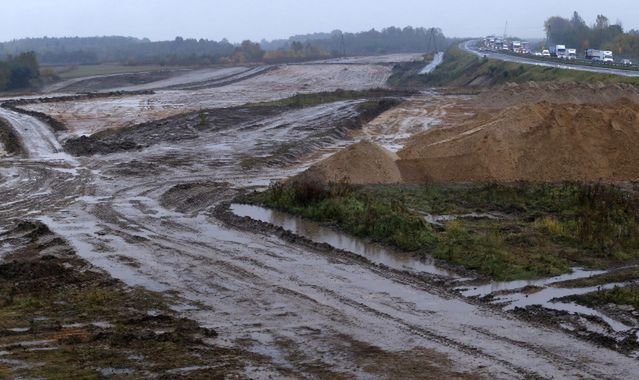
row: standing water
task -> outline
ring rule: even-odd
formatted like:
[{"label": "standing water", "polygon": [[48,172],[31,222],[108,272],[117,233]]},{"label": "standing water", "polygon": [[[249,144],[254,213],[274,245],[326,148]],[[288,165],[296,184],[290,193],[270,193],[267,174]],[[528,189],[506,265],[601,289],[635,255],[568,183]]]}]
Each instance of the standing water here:
[{"label": "standing water", "polygon": [[238,204],[231,204],[231,211],[241,217],[247,217],[277,226],[317,243],[323,243],[328,244],[337,249],[351,252],[366,258],[376,264],[381,264],[394,269],[416,273],[426,273],[446,277],[457,278],[455,274],[441,268],[436,267],[433,263],[424,262],[414,258],[407,254],[396,253],[377,244],[370,243],[347,235],[303,218],[257,206]]}]

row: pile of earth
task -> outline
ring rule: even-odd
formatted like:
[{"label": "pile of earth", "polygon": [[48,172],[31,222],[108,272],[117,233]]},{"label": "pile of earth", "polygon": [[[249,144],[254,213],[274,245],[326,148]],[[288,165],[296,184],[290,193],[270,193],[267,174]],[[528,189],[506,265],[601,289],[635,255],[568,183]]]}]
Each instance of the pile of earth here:
[{"label": "pile of earth", "polygon": [[413,138],[399,154],[400,158],[398,162],[404,181],[413,182],[431,181],[442,182],[505,181],[562,181],[569,180],[600,181],[639,181],[639,106],[626,98],[610,104],[560,104],[543,101],[538,103],[513,106],[498,112],[491,118],[479,117],[450,128],[436,128]]},{"label": "pile of earth", "polygon": [[353,184],[381,184],[401,182],[401,175],[396,162],[398,158],[396,154],[372,142],[362,141],[346,148],[325,160],[320,162],[294,178],[295,181],[317,181],[326,183],[346,180]]},{"label": "pile of earth", "polygon": [[601,82],[591,83],[559,82],[528,82],[526,83],[508,83],[481,94],[474,99],[472,103],[482,108],[500,109],[517,105],[533,104],[543,101],[562,104],[612,104],[625,98],[639,104],[639,87],[630,84],[616,83],[605,83]]},{"label": "pile of earth", "polygon": [[483,113],[456,126],[435,128],[413,137],[397,155],[371,142],[360,142],[341,151],[299,175],[295,179],[329,182],[346,179],[355,184],[377,184],[407,182],[416,183],[431,182],[480,182],[493,181],[504,182],[527,181],[539,182],[584,181],[622,182],[639,180],[639,106],[626,98],[611,104],[562,104],[545,102],[513,106],[496,112],[488,117]]}]

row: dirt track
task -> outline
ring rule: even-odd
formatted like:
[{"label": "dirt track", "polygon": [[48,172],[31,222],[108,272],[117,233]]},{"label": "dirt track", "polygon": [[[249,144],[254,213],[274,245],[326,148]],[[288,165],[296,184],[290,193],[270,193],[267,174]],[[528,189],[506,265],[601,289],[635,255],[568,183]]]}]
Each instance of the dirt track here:
[{"label": "dirt track", "polygon": [[[354,113],[354,102],[341,102],[299,110],[287,110],[247,124],[223,123],[196,138],[157,144],[136,151],[52,161],[41,157],[28,160],[6,159],[0,160],[0,188],[5,196],[0,206],[0,231],[23,218],[37,219],[68,240],[81,257],[126,283],[176,295],[180,301],[175,310],[218,332],[223,345],[243,348],[270,358],[273,367],[245,367],[246,375],[259,378],[273,373],[272,368],[289,368],[291,377],[387,377],[420,378],[427,372],[442,377],[472,377],[468,373],[489,378],[632,378],[639,370],[639,361],[569,336],[560,331],[524,322],[507,313],[471,302],[430,280],[392,271],[331,252],[285,241],[264,231],[217,218],[213,208],[242,192],[301,171],[326,154],[353,141],[350,136],[374,136],[391,145],[401,145],[406,136],[395,136],[396,128],[384,129],[378,123],[353,134],[338,133],[326,142],[320,132],[332,135],[335,122]],[[281,97],[304,88],[307,82],[321,82],[307,91],[325,90],[345,83],[333,64],[328,68],[306,65],[302,71],[292,68],[294,76],[270,73],[209,92],[191,94],[196,103],[185,102],[186,94],[158,93],[152,101],[168,105],[160,110],[139,106],[152,98],[135,97],[121,100],[42,105],[44,111],[67,116],[75,134],[166,115],[192,107],[234,104],[230,94],[244,93],[243,101]],[[305,154],[267,166],[242,166],[247,157],[268,157],[292,138]],[[386,68],[372,68],[347,79],[351,88],[365,88],[383,83]],[[214,94],[224,94],[225,100],[206,100]],[[88,107],[96,112],[77,119]],[[325,83],[327,72],[336,76]]]}]

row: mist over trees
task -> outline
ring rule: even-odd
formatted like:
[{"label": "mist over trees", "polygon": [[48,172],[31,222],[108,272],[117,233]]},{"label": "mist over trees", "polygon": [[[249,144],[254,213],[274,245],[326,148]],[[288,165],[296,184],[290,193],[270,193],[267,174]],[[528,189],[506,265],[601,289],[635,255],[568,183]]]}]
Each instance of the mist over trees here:
[{"label": "mist over trees", "polygon": [[35,81],[39,78],[39,67],[35,53],[31,52],[23,53],[16,56],[10,56],[5,60],[0,62],[0,91],[7,91],[25,89],[31,87]]},{"label": "mist over trees", "polygon": [[414,28],[410,27],[402,28],[390,27],[380,31],[374,30],[358,33],[344,33],[337,31],[295,36],[285,40],[255,42],[245,41],[240,44],[233,44],[226,40],[218,41],[177,37],[171,41],[154,41],[129,37],[103,37],[31,38],[12,41],[0,44],[0,59],[30,51],[34,51],[40,63],[46,65],[75,65],[109,63],[132,64],[191,65],[203,65],[219,63],[281,62],[337,57],[345,54],[358,55],[389,53],[424,52],[436,45],[440,50],[451,43],[439,29]]},{"label": "mist over trees", "polygon": [[625,33],[623,27],[620,22],[611,23],[609,19],[603,15],[598,15],[593,24],[588,25],[586,21],[575,11],[570,19],[557,16],[549,18],[544,25],[548,40],[549,45],[562,44],[582,50],[590,48],[610,50],[616,54],[622,56],[639,57],[639,32],[634,30]]}]

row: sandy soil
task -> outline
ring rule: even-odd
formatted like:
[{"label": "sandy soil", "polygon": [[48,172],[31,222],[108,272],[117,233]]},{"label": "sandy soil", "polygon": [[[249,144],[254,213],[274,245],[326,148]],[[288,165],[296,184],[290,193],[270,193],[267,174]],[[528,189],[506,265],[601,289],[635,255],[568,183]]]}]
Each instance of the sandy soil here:
[{"label": "sandy soil", "polygon": [[563,82],[559,83],[551,82],[529,82],[520,84],[514,83],[508,83],[490,91],[485,92],[477,97],[474,102],[476,106],[494,109],[503,109],[511,106],[537,103],[543,101],[562,104],[606,104],[613,103],[623,98],[639,103],[639,87],[627,84],[585,83]]},{"label": "sandy soil", "polygon": [[300,181],[311,180],[321,181],[325,183],[334,182],[345,180],[353,184],[373,184],[394,183],[401,182],[401,174],[396,163],[398,156],[394,153],[374,143],[363,141],[352,145],[338,152],[329,158],[313,166],[300,176],[295,179]]},{"label": "sandy soil", "polygon": [[541,103],[507,108],[486,120],[479,118],[452,128],[443,128],[432,130],[414,138],[399,154],[402,159],[400,165],[406,181],[504,181],[509,182],[521,180],[532,181],[561,181],[565,180],[608,181],[634,181],[639,179],[639,114],[637,104],[626,100],[607,105]]}]

